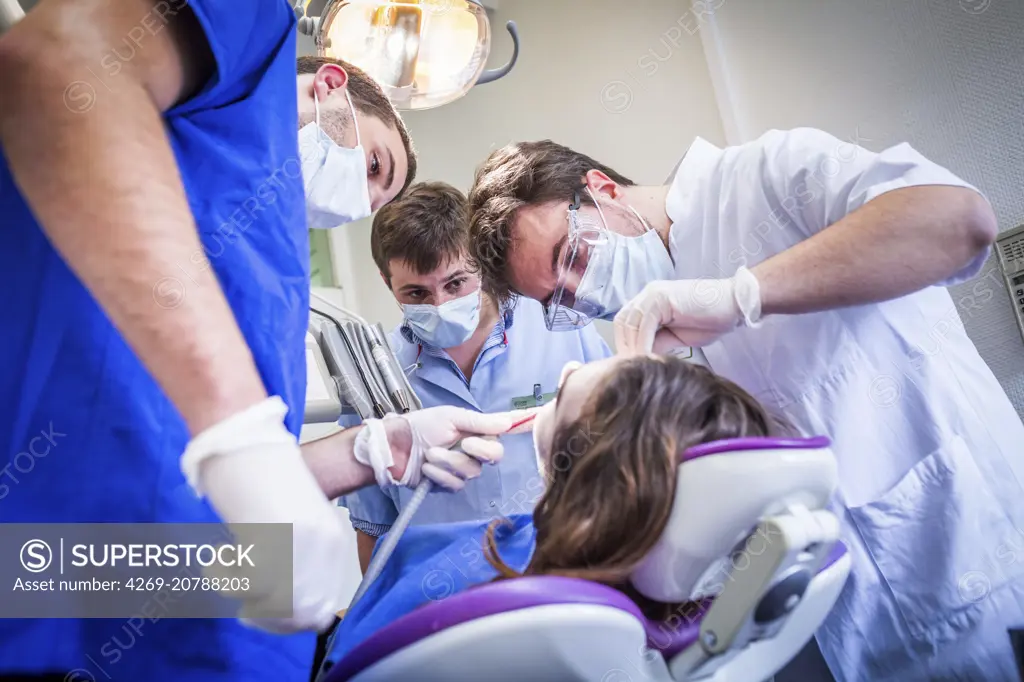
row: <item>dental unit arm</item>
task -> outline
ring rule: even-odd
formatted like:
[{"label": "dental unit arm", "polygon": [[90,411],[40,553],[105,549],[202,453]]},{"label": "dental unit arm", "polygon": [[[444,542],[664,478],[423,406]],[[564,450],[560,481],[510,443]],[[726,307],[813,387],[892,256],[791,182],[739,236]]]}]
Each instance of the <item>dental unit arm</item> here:
[{"label": "dental unit arm", "polygon": [[389,412],[402,413],[422,407],[387,341],[387,337],[379,324],[370,325],[356,315],[337,306],[314,292],[311,296],[311,313],[306,338],[307,392],[304,423],[309,424],[338,422],[341,418],[355,424],[372,417],[380,417]]},{"label": "dental unit arm", "polygon": [[760,682],[769,679],[805,646],[837,600],[850,571],[851,561],[839,537],[839,520],[826,508],[837,481],[837,468],[827,437],[793,439],[745,438],[702,444],[681,454],[674,508],[660,540],[631,575],[632,586],[651,600],[685,604],[665,622],[649,621],[629,598],[613,588],[583,580],[553,576],[531,576],[485,584],[423,606],[371,635],[336,663],[321,670],[320,682],[481,679],[513,682],[527,679],[542,681]]}]

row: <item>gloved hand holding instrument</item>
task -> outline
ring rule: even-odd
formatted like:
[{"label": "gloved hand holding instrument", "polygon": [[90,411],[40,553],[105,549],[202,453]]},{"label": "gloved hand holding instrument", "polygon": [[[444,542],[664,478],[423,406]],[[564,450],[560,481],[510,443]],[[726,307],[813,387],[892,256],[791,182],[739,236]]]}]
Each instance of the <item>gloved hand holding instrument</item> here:
[{"label": "gloved hand holding instrument", "polygon": [[[287,407],[280,398],[272,397],[203,431],[190,442],[181,460],[181,469],[197,494],[207,497],[223,521],[229,524],[284,523],[292,525],[292,582],[267,576],[256,583],[275,587],[231,595],[242,599],[242,621],[273,632],[322,631],[332,624],[336,612],[346,605],[343,574],[340,567],[345,545],[345,532],[341,519],[305,463],[297,439],[283,426]],[[354,452],[341,453],[372,469],[378,484],[416,486],[427,482],[457,491],[480,472],[480,461],[495,462],[501,459],[502,445],[472,435],[496,435],[506,432],[522,415],[511,413],[487,415],[452,407],[441,407],[367,421],[355,439]],[[290,603],[293,611],[290,618],[266,618],[270,605],[278,606]],[[226,577],[232,570],[221,568],[216,575]],[[461,441],[462,451],[448,449]]]},{"label": "gloved hand holding instrument", "polygon": [[679,346],[701,347],[709,345],[724,335],[740,327],[758,327],[761,317],[761,292],[757,278],[746,267],[740,267],[733,277],[720,279],[660,280],[648,283],[641,292],[626,304],[614,318],[616,352],[620,354],[665,353]]}]

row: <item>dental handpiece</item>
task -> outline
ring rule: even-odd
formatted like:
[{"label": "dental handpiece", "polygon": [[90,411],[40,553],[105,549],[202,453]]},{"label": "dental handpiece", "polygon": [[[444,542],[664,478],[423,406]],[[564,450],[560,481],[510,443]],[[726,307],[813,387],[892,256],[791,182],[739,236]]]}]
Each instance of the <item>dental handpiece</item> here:
[{"label": "dental handpiece", "polygon": [[372,357],[379,370],[384,382],[386,390],[400,412],[405,413],[410,411],[411,403],[405,390],[395,373],[395,368],[391,358],[380,342],[372,336],[370,340]]},{"label": "dental handpiece", "polygon": [[[421,409],[423,406],[408,380],[404,368],[400,363],[388,341],[388,337],[380,323],[376,323],[368,328],[371,337],[375,338],[379,343],[387,366],[390,370],[386,382],[392,385],[388,390],[396,404],[400,406],[403,412]],[[409,409],[404,409],[407,403]]]}]

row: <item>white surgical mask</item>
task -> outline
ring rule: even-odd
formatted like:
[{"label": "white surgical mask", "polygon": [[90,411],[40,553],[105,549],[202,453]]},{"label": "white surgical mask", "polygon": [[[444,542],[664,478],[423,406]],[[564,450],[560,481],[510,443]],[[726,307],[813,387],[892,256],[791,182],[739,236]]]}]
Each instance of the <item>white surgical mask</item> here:
[{"label": "white surgical mask", "polygon": [[326,229],[367,217],[371,214],[371,207],[364,149],[361,148],[356,112],[347,88],[346,92],[355,127],[357,143],[355,148],[342,147],[329,137],[320,126],[320,115],[318,99],[314,90],[315,121],[309,123],[299,131],[299,144],[306,199],[308,227],[316,229]]},{"label": "white surgical mask", "polygon": [[[670,279],[674,273],[674,264],[659,234],[648,226],[646,222],[635,209],[629,207],[647,230],[640,236],[628,237],[606,229],[606,242],[591,246],[586,270],[575,292],[576,301],[582,300],[600,309],[602,319],[611,320],[620,309],[640,292],[648,282]],[[599,204],[595,203],[603,221],[604,217]]]},{"label": "white surgical mask", "polygon": [[437,306],[426,304],[402,304],[405,322],[420,339],[434,347],[444,349],[459,346],[470,338],[479,325],[480,318],[481,292],[478,290],[472,293]]}]

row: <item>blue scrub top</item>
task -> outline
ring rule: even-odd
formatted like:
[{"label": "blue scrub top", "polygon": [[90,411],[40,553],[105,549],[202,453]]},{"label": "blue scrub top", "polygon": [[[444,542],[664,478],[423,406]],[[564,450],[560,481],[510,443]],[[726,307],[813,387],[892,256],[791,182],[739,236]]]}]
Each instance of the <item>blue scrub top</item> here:
[{"label": "blue scrub top", "polygon": [[[217,522],[213,509],[190,493],[178,465],[189,436],[182,419],[35,222],[3,160],[0,164],[0,287],[5,294],[0,353],[4,364],[0,401],[0,522]],[[187,7],[198,17],[216,61],[216,73],[197,95],[164,115],[165,126],[205,249],[171,272],[153,274],[154,306],[197,286],[195,276],[205,267],[214,270],[254,356],[266,388],[289,404],[288,428],[297,435],[301,425],[305,390],[304,337],[308,317],[309,249],[297,138],[295,15],[284,0],[189,0]],[[163,620],[145,623],[140,634],[122,620],[0,620],[0,673],[87,670],[96,680],[220,682],[299,682],[308,679],[315,636],[278,637],[245,628],[235,620]],[[116,79],[100,66],[96,68],[95,92],[104,93],[103,79]]]},{"label": "blue scrub top", "polygon": [[[381,573],[357,604],[348,610],[333,636],[326,660],[334,665],[373,633],[428,602],[442,601],[471,587],[491,581],[498,576],[484,555],[484,542],[489,521],[466,522],[409,527],[403,535]],[[535,548],[536,533],[531,514],[517,514],[508,517],[496,530],[495,543],[500,557],[512,570],[521,571],[526,568]]]},{"label": "blue scrub top", "polygon": [[[593,324],[575,331],[551,332],[546,328],[542,306],[532,299],[519,298],[514,307],[503,313],[483,346],[469,381],[446,352],[423,342],[405,325],[397,327],[388,340],[424,408],[448,404],[484,413],[509,411],[541,396],[540,405],[554,397],[563,366],[572,360],[585,363],[608,357],[613,354]],[[480,477],[472,480],[459,493],[433,491],[424,501],[411,522],[416,525],[485,519],[531,512],[544,489],[544,481],[538,471],[531,433],[502,437],[505,453],[500,465],[484,468]],[[382,489],[375,486],[362,489],[341,499],[341,504],[347,507],[354,527],[376,538],[388,530],[415,491],[397,487]]]}]

